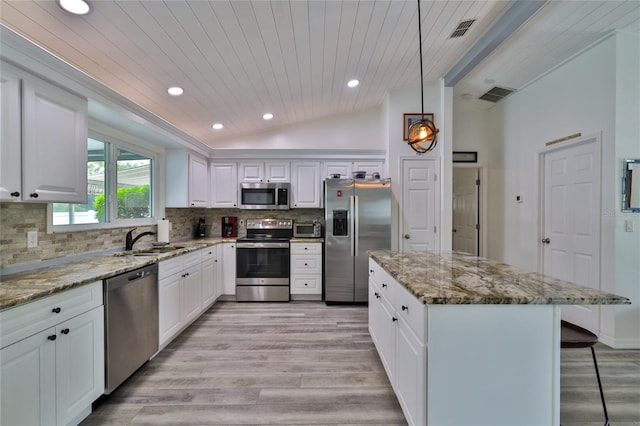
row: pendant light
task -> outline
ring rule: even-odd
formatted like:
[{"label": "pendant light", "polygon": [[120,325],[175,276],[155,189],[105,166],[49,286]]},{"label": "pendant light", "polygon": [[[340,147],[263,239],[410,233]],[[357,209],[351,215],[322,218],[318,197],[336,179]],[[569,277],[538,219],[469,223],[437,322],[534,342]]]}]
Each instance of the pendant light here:
[{"label": "pendant light", "polygon": [[421,19],[420,0],[418,0],[418,18],[419,40],[420,68],[421,98],[421,120],[414,122],[409,128],[408,143],[413,150],[419,153],[425,153],[434,149],[437,144],[437,135],[439,131],[435,126],[434,122],[425,118],[424,109],[423,67],[422,58],[422,44]]}]

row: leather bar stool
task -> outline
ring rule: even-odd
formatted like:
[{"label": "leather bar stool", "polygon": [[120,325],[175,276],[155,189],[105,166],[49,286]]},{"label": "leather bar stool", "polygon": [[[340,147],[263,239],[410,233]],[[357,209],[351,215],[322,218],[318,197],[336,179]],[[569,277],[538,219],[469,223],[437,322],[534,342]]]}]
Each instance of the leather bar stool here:
[{"label": "leather bar stool", "polygon": [[593,333],[583,328],[571,323],[561,320],[561,348],[584,348],[589,347],[591,350],[599,388],[605,419],[604,426],[609,426],[609,420],[601,382],[594,348],[593,346],[598,340],[597,336]]}]

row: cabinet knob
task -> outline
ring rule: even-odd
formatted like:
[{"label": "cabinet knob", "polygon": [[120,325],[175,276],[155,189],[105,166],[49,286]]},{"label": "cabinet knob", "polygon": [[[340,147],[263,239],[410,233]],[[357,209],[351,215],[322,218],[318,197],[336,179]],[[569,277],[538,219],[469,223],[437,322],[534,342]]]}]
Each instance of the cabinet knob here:
[{"label": "cabinet knob", "polygon": [[304,283],[305,286],[308,286],[308,283]]},{"label": "cabinet knob", "polygon": [[406,239],[410,239],[410,235],[408,234],[404,234],[404,238]]},{"label": "cabinet knob", "polygon": [[380,297],[379,293],[376,292],[374,293],[375,297],[379,299]]},{"label": "cabinet knob", "polygon": [[404,305],[403,304],[401,308],[402,310],[403,311],[408,310],[408,307]]},{"label": "cabinet knob", "polygon": [[386,286],[388,285],[383,283],[382,286],[384,288],[388,287]]},{"label": "cabinet knob", "polygon": [[305,262],[304,266],[308,266],[307,262],[306,264]]},{"label": "cabinet knob", "polygon": [[236,207],[236,204],[234,202],[233,206]]},{"label": "cabinet knob", "polygon": [[12,192],[10,195],[13,197],[18,197],[20,196],[20,192],[16,191]]},{"label": "cabinet knob", "polygon": [[371,269],[369,271],[372,275],[374,271]]},{"label": "cabinet knob", "polygon": [[32,198],[37,198],[39,197],[38,193],[31,193],[30,196]]},{"label": "cabinet knob", "polygon": [[550,238],[546,237],[548,238],[543,238],[541,241],[543,242],[541,243],[548,244],[550,243]]},{"label": "cabinet knob", "polygon": [[61,329],[61,333],[65,335],[66,335],[71,331],[67,328],[66,328],[62,330]]},{"label": "cabinet knob", "polygon": [[395,317],[392,317],[392,321],[395,322],[399,320]]},{"label": "cabinet knob", "polygon": [[304,246],[304,250],[307,250],[309,248],[305,247]]},{"label": "cabinet knob", "polygon": [[57,336],[55,335],[51,335],[46,338],[51,341],[55,341],[57,338]]},{"label": "cabinet knob", "polygon": [[52,311],[52,312],[57,314],[61,312],[61,308],[59,307],[55,307],[57,308],[53,308]]}]

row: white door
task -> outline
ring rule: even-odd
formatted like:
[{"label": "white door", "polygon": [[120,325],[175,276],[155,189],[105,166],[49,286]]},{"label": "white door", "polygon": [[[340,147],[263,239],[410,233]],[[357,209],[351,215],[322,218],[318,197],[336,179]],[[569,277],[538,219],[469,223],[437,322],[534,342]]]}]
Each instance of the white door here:
[{"label": "white door", "polygon": [[[600,289],[600,178],[601,172],[600,137],[588,139],[581,143],[549,152],[544,155],[543,234],[540,243],[543,247],[543,272],[556,278],[573,282],[591,288]],[[599,329],[599,307],[587,305],[562,306],[563,318],[597,333]]]},{"label": "white door", "polygon": [[479,169],[475,168],[453,167],[453,197],[452,246],[453,250],[469,253],[474,255],[478,255],[479,239],[479,213],[478,209],[479,205]]},{"label": "white door", "polygon": [[402,163],[402,201],[400,213],[401,219],[400,247],[402,251],[431,251],[440,249],[436,236],[438,219],[436,215],[438,211],[436,204],[438,188],[436,180],[438,172],[438,162],[434,159],[404,159]]}]

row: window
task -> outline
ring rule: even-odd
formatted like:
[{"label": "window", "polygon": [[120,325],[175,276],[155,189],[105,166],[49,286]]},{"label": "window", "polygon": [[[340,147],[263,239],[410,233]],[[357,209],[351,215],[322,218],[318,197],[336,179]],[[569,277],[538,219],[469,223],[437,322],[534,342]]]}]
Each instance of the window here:
[{"label": "window", "polygon": [[53,203],[51,210],[51,223],[60,230],[69,225],[80,225],[79,228],[90,228],[111,227],[106,224],[126,226],[132,225],[152,219],[154,214],[153,191],[153,172],[154,160],[153,156],[122,147],[113,142],[106,142],[93,138],[88,138],[87,185],[88,200],[87,204],[75,204]]}]

